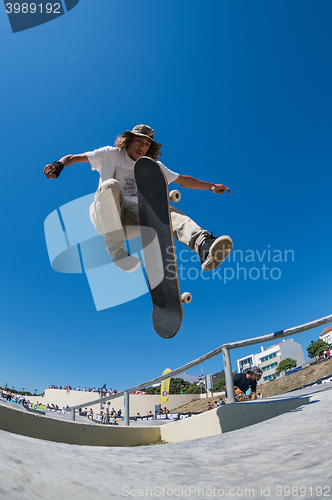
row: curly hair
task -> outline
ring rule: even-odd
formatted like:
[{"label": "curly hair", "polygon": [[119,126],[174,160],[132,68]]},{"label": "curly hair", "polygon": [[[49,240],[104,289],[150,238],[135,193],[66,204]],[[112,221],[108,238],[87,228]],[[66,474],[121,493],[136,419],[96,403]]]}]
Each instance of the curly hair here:
[{"label": "curly hair", "polygon": [[[118,136],[115,142],[115,146],[122,150],[126,150],[134,137],[135,137],[135,134],[131,134],[129,131],[128,135],[124,136]],[[150,147],[146,154],[149,157],[155,161],[159,160],[158,159],[162,154],[159,148],[156,143],[152,142]]]}]

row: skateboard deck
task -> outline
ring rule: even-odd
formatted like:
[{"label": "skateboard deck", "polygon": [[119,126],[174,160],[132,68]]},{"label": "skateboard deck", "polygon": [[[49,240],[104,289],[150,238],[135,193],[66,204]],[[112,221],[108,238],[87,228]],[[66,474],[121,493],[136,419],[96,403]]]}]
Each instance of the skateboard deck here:
[{"label": "skateboard deck", "polygon": [[250,401],[251,398],[249,397],[242,391],[237,387],[235,385],[234,390],[235,402],[239,402]]},{"label": "skateboard deck", "polygon": [[179,330],[183,319],[183,310],[180,291],[170,213],[168,182],[164,173],[157,163],[147,157],[142,157],[135,162],[135,176],[138,189],[138,204],[142,243],[146,270],[153,307],[152,318],[155,331],[163,338],[173,338]]}]

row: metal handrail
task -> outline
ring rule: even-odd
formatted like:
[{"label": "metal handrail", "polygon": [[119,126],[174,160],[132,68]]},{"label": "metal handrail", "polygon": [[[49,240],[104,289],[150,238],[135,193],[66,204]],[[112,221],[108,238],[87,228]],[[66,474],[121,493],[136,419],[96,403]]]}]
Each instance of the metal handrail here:
[{"label": "metal handrail", "polygon": [[228,388],[229,402],[234,402],[232,373],[230,361],[229,350],[242,347],[258,344],[293,335],[321,326],[332,322],[332,314],[314,321],[291,328],[282,330],[269,334],[244,340],[224,344],[204,355],[178,368],[173,370],[165,375],[162,375],[151,380],[133,387],[121,392],[95,400],[87,402],[71,407],[72,416],[72,420],[75,420],[75,410],[81,408],[84,403],[84,406],[94,405],[98,403],[105,402],[151,386],[162,381],[184,372],[212,358],[223,352],[226,382]]}]

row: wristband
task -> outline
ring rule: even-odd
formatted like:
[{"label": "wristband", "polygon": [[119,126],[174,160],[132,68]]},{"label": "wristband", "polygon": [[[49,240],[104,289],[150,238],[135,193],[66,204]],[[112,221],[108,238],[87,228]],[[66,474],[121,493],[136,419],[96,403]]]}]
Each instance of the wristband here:
[{"label": "wristband", "polygon": [[57,161],[53,162],[53,164],[55,167],[55,172],[52,173],[57,176],[55,177],[58,178],[60,174],[64,167],[63,163],[60,161]]},{"label": "wristband", "polygon": [[213,191],[216,189],[216,184],[212,184],[212,188],[211,186],[210,190]]}]

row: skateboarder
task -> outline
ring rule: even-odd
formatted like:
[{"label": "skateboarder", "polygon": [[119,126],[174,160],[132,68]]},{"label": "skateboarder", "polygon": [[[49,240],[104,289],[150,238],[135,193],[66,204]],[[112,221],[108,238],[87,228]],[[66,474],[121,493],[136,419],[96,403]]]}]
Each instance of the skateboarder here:
[{"label": "skateboarder", "polygon": [[[251,400],[257,399],[256,391],[257,387],[257,380],[258,376],[262,373],[261,369],[257,366],[253,366],[245,373],[240,373],[233,376],[234,389],[236,387],[245,394],[250,387],[251,390]],[[226,396],[227,398],[227,391]]]},{"label": "skateboarder", "polygon": [[[67,155],[59,160],[45,166],[44,173],[48,179],[58,178],[63,168],[76,163],[89,162],[93,170],[97,170],[101,176],[94,201],[90,207],[90,217],[98,233],[104,236],[107,249],[117,267],[128,273],[135,271],[141,264],[140,260],[129,254],[125,248],[125,240],[137,237],[140,233],[138,212],[137,189],[134,174],[135,161],[144,156],[148,156],[158,163],[165,175],[169,184],[173,182],[185,188],[193,189],[210,190],[214,193],[218,194],[231,191],[225,185],[202,181],[187,175],[181,175],[170,170],[157,159],[161,156],[160,150],[162,145],[154,140],[155,134],[152,128],[146,125],[137,125],[131,131],[127,130],[117,138],[114,147],[108,146],[81,154]],[[228,236],[221,236],[217,237],[202,228],[182,212],[171,206],[172,229],[174,237],[199,255],[203,271],[213,270],[228,256],[232,249],[232,239]]]}]

